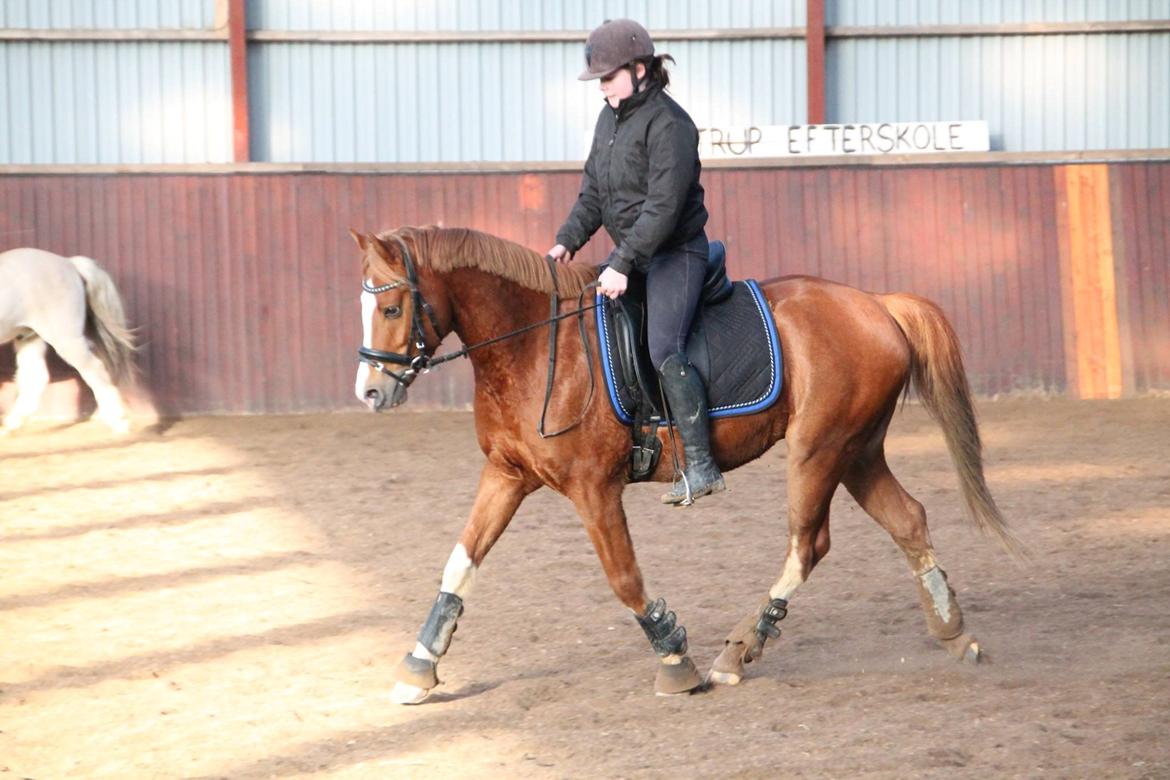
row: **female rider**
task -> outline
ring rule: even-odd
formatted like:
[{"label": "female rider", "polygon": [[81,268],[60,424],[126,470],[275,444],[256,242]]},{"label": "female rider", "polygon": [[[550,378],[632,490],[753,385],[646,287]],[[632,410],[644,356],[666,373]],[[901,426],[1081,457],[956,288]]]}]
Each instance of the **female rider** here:
[{"label": "female rider", "polygon": [[590,34],[585,49],[586,68],[579,80],[598,79],[606,100],[596,124],[591,150],[586,163],[579,196],[548,255],[566,263],[603,224],[615,245],[599,278],[599,291],[614,300],[625,292],[631,272],[645,275],[649,351],[684,444],[686,466],[683,479],[661,498],[665,504],[688,504],[695,498],[724,490],[724,480],[710,453],[706,392],[701,378],[686,358],[686,342],[702,291],[709,248],[704,228],[708,217],[699,180],[698,131],[688,114],[664,91],[670,81],[664,62],[670,55],[657,55],[646,28],[630,19],[608,20]]}]

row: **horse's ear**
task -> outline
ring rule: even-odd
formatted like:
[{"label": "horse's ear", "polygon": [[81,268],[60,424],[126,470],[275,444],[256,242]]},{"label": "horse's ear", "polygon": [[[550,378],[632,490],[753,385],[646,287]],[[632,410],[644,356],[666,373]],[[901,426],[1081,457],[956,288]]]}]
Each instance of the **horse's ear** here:
[{"label": "horse's ear", "polygon": [[363,252],[367,250],[368,244],[366,237],[356,231],[351,226],[348,230],[350,235],[358,246]]},{"label": "horse's ear", "polygon": [[373,247],[377,254],[386,261],[391,261],[391,255],[388,249],[382,241],[375,235],[371,233],[366,233],[365,238],[369,246]]}]

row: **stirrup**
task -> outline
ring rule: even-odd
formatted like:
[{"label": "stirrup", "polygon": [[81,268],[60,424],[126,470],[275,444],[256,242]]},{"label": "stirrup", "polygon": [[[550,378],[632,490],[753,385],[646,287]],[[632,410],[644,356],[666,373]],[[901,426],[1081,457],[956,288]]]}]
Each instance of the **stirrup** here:
[{"label": "stirrup", "polygon": [[671,490],[660,497],[661,502],[668,505],[683,506],[691,506],[699,498],[719,492],[723,492],[726,488],[725,480],[721,474],[710,482],[700,487],[696,490],[691,487],[690,481],[684,472],[679,474],[683,485],[683,493],[675,493],[678,484],[677,480]]}]

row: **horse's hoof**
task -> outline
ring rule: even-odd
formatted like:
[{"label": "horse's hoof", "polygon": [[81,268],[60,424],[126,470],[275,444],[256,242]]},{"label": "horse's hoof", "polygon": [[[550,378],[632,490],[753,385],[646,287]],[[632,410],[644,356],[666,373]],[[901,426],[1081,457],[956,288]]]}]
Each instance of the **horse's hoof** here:
[{"label": "horse's hoof", "polygon": [[391,692],[390,696],[392,703],[402,705],[411,705],[420,704],[426,700],[434,689],[423,689],[415,686],[400,682],[396,682]]},{"label": "horse's hoof", "polygon": [[685,656],[680,664],[660,664],[655,681],[655,695],[668,696],[689,693],[704,686],[704,682],[689,656]]},{"label": "horse's hoof", "polygon": [[986,656],[978,641],[971,635],[963,633],[958,636],[947,640],[939,640],[952,656],[965,663],[978,664],[986,660]]},{"label": "horse's hoof", "polygon": [[743,675],[732,672],[717,671],[713,668],[709,671],[708,678],[709,684],[732,686],[738,685],[743,679]]},{"label": "horse's hoof", "polygon": [[745,660],[752,660],[760,654],[763,648],[757,648],[754,643],[750,649],[746,642],[727,639],[724,648],[713,663],[708,675],[708,680],[713,683],[724,685],[738,685],[746,675],[744,664]]},{"label": "horse's hoof", "polygon": [[123,435],[129,433],[130,429],[130,423],[128,419],[124,417],[102,417],[101,420],[114,434]]}]

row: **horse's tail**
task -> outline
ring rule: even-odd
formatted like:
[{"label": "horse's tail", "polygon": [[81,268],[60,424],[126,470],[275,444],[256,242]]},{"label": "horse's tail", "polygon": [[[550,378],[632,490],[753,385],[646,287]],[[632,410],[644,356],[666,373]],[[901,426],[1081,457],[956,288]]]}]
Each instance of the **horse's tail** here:
[{"label": "horse's tail", "polygon": [[1026,557],[1025,548],[1011,533],[985,481],[982,460],[982,445],[971,398],[971,392],[963,366],[958,338],[941,309],[933,302],[918,296],[900,293],[877,296],[906,336],[911,349],[913,383],[926,409],[942,428],[952,460],[958,473],[962,493],[970,515],[983,532],[997,539],[1007,551],[1018,557]]},{"label": "horse's tail", "polygon": [[122,301],[111,277],[92,259],[82,256],[68,258],[84,280],[89,314],[88,319],[96,336],[95,345],[98,354],[115,384],[119,384],[131,375],[133,368],[133,355],[136,349],[133,332],[127,326]]}]

